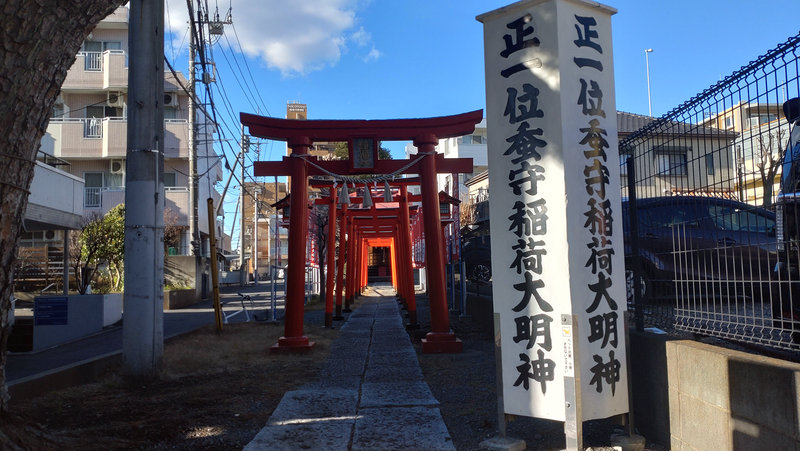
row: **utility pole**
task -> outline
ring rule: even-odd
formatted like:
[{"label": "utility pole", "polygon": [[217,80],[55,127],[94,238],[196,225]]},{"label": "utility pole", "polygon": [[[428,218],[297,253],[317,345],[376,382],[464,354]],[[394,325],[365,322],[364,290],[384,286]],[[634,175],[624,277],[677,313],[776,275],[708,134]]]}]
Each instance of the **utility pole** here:
[{"label": "utility pole", "polygon": [[[199,32],[199,36],[203,39],[202,27],[208,25],[209,37],[222,35],[224,31],[224,25],[232,23],[230,11],[224,21],[220,21],[218,13],[213,20],[208,20],[208,15],[203,15],[198,1],[198,10],[195,18],[194,12],[190,6],[190,22],[194,25],[190,31],[189,91],[190,96],[188,110],[189,140],[189,230],[192,253],[196,260],[196,281],[201,274],[205,274],[205,265],[203,257],[203,246],[201,234],[199,229],[198,154],[198,127],[196,122],[197,106],[199,99],[197,92],[196,64],[198,44],[195,33],[195,26]],[[208,67],[202,65],[203,77],[203,83],[207,84],[214,81],[214,77],[207,72]],[[208,116],[204,114],[204,123],[208,123]],[[206,62],[202,57],[200,62]],[[204,147],[209,145],[204,141]],[[204,129],[207,133],[207,124]],[[191,0],[187,3],[191,5]]]},{"label": "utility pole", "polygon": [[122,374],[128,378],[151,380],[157,378],[162,365],[163,349],[164,216],[163,157],[164,129],[163,109],[164,87],[164,2],[160,0],[142,0],[130,4],[129,50],[130,60],[128,85],[129,111],[127,129],[127,163],[125,201],[126,205],[124,270],[126,283],[124,288],[123,359]]},{"label": "utility pole", "polygon": [[260,187],[255,187],[253,191],[254,199],[254,204],[253,231],[251,234],[251,260],[253,263],[254,286],[258,286],[258,219],[259,203],[258,196],[261,191]]},{"label": "utility pole", "polygon": [[[190,42],[189,49],[190,53],[189,70],[189,93],[190,97],[188,107],[188,115],[189,137],[188,141],[189,151],[189,175],[188,179],[189,187],[189,223],[190,241],[192,255],[196,257],[196,267],[200,266],[200,244],[198,212],[197,147],[196,104],[197,99],[196,94],[196,70],[195,66],[197,45],[194,30],[190,30]],[[202,26],[198,19],[197,26]]]},{"label": "utility pole", "polygon": [[240,221],[240,241],[239,246],[240,252],[240,286],[247,286],[247,274],[245,262],[245,206],[245,189],[245,155],[249,146],[249,137],[244,134],[244,125],[241,125],[241,145],[242,159],[240,185],[240,203],[239,205],[241,218]]}]

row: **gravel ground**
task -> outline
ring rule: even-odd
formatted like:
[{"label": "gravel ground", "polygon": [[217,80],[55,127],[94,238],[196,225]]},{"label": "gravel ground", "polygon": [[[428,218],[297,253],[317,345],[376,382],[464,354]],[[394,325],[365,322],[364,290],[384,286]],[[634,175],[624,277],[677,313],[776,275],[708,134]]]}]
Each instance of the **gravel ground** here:
[{"label": "gravel ground", "polygon": [[[457,315],[450,315],[451,328],[464,343],[463,354],[427,355],[421,353],[421,339],[431,330],[428,298],[418,292],[417,307],[420,329],[409,333],[416,348],[425,379],[434,395],[440,403],[440,409],[457,449],[461,451],[478,450],[482,441],[497,436],[498,415],[496,389],[496,372],[494,346],[492,331],[482,330],[472,322],[460,322]],[[507,437],[525,440],[529,450],[538,451],[565,449],[564,423],[525,417],[517,417],[508,426]],[[614,449],[610,447],[610,438],[616,428],[609,419],[584,422],[584,445],[594,451]],[[667,448],[648,442],[647,450],[663,451]]]}]

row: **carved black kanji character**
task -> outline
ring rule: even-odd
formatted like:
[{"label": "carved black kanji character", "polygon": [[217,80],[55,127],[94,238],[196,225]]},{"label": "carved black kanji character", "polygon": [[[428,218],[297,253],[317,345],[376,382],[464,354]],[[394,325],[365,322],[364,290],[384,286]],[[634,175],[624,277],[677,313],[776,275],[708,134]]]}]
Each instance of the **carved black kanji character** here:
[{"label": "carved black kanji character", "polygon": [[[508,96],[504,116],[509,116],[509,122],[513,124],[533,118],[539,118],[544,117],[544,111],[538,108],[538,99],[539,89],[528,83],[524,83],[523,88],[524,94],[517,96],[518,92],[516,89],[511,87],[507,88]],[[521,103],[517,104],[518,100]]]},{"label": "carved black kanji character", "polygon": [[[509,173],[509,180],[512,182],[507,185],[512,188],[515,195],[520,195],[522,190],[521,184],[527,184],[530,186],[524,191],[530,195],[536,195],[538,192],[537,182],[546,180],[543,174],[545,171],[544,167],[537,165],[531,165],[526,161],[522,161],[519,169],[512,169]],[[522,177],[518,178],[516,177],[522,173]]]},{"label": "carved black kanji character", "polygon": [[523,268],[528,271],[532,271],[537,274],[542,274],[542,256],[547,254],[546,249],[541,248],[537,249],[536,247],[545,245],[545,241],[535,241],[529,237],[527,242],[521,239],[517,239],[517,245],[512,246],[512,250],[516,250],[516,255],[514,261],[509,268],[516,269],[517,274],[521,274]]},{"label": "carved black kanji character", "polygon": [[522,300],[512,309],[515,312],[520,312],[528,306],[532,296],[536,301],[540,310],[545,312],[549,312],[553,311],[553,307],[548,302],[544,300],[538,292],[538,289],[543,288],[545,285],[543,280],[539,279],[534,280],[530,272],[524,272],[525,281],[524,282],[513,285],[513,288],[518,291],[523,292]]},{"label": "carved black kanji character", "polygon": [[601,238],[593,237],[592,242],[586,245],[591,251],[591,255],[584,267],[591,267],[592,274],[596,274],[598,269],[604,270],[609,275],[613,273],[612,264],[612,257],[615,253],[612,247],[612,242],[604,236],[599,237]]},{"label": "carved black kanji character", "polygon": [[588,338],[589,342],[592,343],[602,338],[603,340],[600,348],[605,348],[609,343],[616,349],[618,342],[617,324],[618,316],[617,312],[612,311],[604,314],[591,317],[588,319],[590,326],[590,334]]},{"label": "carved black kanji character", "polygon": [[590,370],[593,374],[590,385],[596,385],[596,389],[597,393],[602,393],[604,380],[607,385],[610,385],[612,390],[612,396],[615,396],[615,385],[620,379],[620,371],[621,365],[619,361],[615,359],[614,350],[609,351],[609,360],[606,364],[600,355],[594,355],[593,358],[596,363]]},{"label": "carved black kanji character", "polygon": [[540,41],[535,36],[529,39],[525,39],[534,33],[534,28],[526,25],[531,22],[533,18],[531,14],[527,14],[518,19],[507,24],[507,28],[514,31],[514,36],[507,34],[503,36],[505,48],[500,54],[502,57],[506,58],[513,53],[526,48],[540,46]]},{"label": "carved black kanji character", "polygon": [[602,102],[603,94],[597,82],[593,80],[590,81],[590,89],[585,80],[580,78],[581,90],[577,104],[582,105],[582,112],[584,115],[606,117],[605,113],[602,109]]},{"label": "carved black kanji character", "polygon": [[584,213],[587,219],[583,227],[589,229],[592,235],[600,234],[609,237],[613,235],[613,222],[612,211],[609,200],[605,200],[599,203],[595,198],[590,198],[587,204],[590,208],[588,212]]},{"label": "carved black kanji character", "polygon": [[520,156],[511,160],[513,164],[517,164],[522,161],[532,158],[538,162],[542,157],[536,149],[545,147],[548,144],[543,140],[537,137],[543,135],[543,130],[540,128],[529,130],[530,125],[526,122],[522,122],[517,129],[517,134],[505,140],[512,145],[503,154],[507,156],[514,153]]},{"label": "carved black kanji character", "polygon": [[598,283],[588,285],[590,290],[595,293],[595,297],[592,303],[586,311],[588,313],[594,312],[598,307],[602,299],[605,299],[611,311],[612,310],[617,310],[617,302],[612,298],[608,292],[608,290],[612,285],[612,279],[606,277],[605,273],[601,272],[598,275]]},{"label": "carved black kanji character", "polygon": [[607,141],[603,136],[607,134],[606,130],[599,127],[600,123],[596,118],[589,121],[589,127],[580,129],[581,132],[586,134],[580,142],[581,146],[588,144],[592,151],[584,151],[584,155],[586,159],[596,158],[601,157],[604,162],[607,161],[607,156],[604,150],[610,146]]}]

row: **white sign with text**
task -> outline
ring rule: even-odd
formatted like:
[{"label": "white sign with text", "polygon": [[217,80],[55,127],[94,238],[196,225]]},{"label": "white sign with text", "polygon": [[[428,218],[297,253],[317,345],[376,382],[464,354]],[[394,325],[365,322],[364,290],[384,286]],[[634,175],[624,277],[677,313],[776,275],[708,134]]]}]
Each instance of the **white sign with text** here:
[{"label": "white sign with text", "polygon": [[[565,421],[565,377],[573,377],[572,345],[577,344],[576,363],[580,371],[582,416],[585,421],[628,412],[624,318],[626,303],[619,166],[611,30],[611,16],[616,10],[594,2],[577,0],[526,0],[477,17],[484,25],[488,139],[494,309],[500,317],[504,407],[506,413]],[[577,315],[577,330],[562,328],[560,315]]]}]

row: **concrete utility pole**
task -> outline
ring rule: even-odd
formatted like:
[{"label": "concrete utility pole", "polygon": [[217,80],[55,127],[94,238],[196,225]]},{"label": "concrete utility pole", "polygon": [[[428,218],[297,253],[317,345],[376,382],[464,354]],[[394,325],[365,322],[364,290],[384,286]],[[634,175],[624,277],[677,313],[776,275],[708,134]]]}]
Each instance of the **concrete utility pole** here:
[{"label": "concrete utility pole", "polygon": [[163,110],[164,88],[164,2],[160,0],[142,0],[130,4],[129,50],[130,60],[128,87],[129,110],[127,132],[127,163],[125,201],[126,205],[124,270],[126,283],[124,290],[123,359],[123,376],[138,379],[155,379],[161,370],[163,354],[164,213],[163,160],[164,127]]},{"label": "concrete utility pole", "polygon": [[[194,30],[190,30],[190,43],[189,48],[190,52],[189,71],[189,94],[188,115],[189,137],[188,141],[189,151],[189,175],[188,179],[189,189],[189,232],[191,243],[191,250],[192,254],[196,259],[196,264],[199,268],[201,255],[198,212],[198,204],[199,200],[198,189],[197,150],[196,95],[196,71],[195,66],[197,42],[196,42]],[[197,26],[201,26],[199,22]]]},{"label": "concrete utility pole", "polygon": [[247,274],[245,262],[245,246],[244,242],[245,238],[245,188],[245,155],[249,146],[249,138],[244,133],[244,127],[242,124],[241,129],[241,135],[242,159],[240,185],[240,201],[239,205],[241,218],[240,221],[240,240],[239,244],[240,254],[240,286],[247,286]]},{"label": "concrete utility pole", "polygon": [[258,223],[259,203],[258,196],[261,191],[260,187],[255,187],[253,191],[254,199],[254,205],[253,230],[251,234],[251,260],[253,263],[254,286],[258,286]]}]

